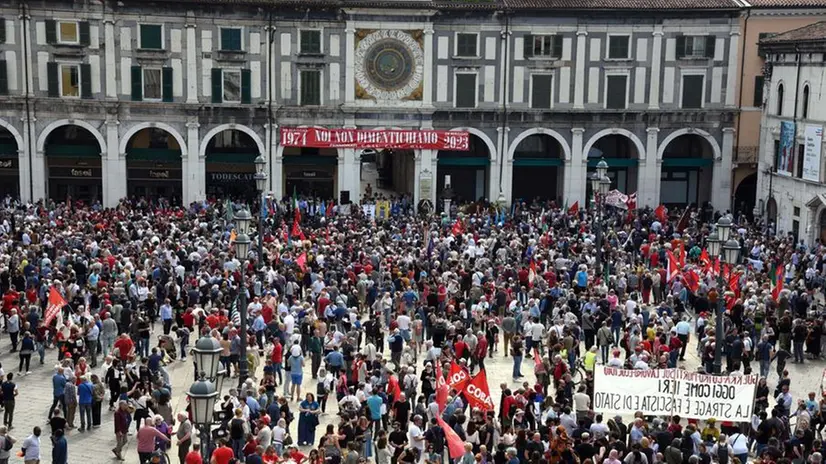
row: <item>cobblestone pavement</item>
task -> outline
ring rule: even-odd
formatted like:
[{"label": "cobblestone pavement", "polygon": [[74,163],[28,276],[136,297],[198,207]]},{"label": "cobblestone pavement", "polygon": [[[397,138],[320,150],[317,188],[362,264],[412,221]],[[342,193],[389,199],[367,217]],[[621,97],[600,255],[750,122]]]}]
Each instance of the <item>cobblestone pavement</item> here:
[{"label": "cobblestone pavement", "polygon": [[[41,426],[43,433],[41,438],[42,462],[51,462],[51,444],[48,436],[47,413],[52,401],[52,391],[51,378],[56,360],[56,351],[47,351],[45,365],[39,365],[35,354],[32,367],[32,374],[16,378],[20,393],[17,399],[12,435],[19,441],[13,450],[20,451],[19,443],[30,434],[34,426]],[[75,429],[67,433],[70,464],[115,462],[111,449],[115,444],[113,416],[104,405],[101,428],[82,433]],[[795,399],[802,398],[810,391],[819,391],[824,363],[820,361],[807,361],[805,365],[788,364],[792,379],[792,393]],[[512,382],[512,359],[503,355],[500,345],[500,351],[494,354],[494,358],[486,361],[486,371],[492,396],[498,407],[500,392],[500,384],[504,383],[511,387],[516,387],[522,383]],[[175,412],[182,411],[186,406],[186,393],[193,380],[193,371],[190,357],[187,362],[177,361],[167,367],[173,384],[172,406]],[[17,372],[18,358],[16,353],[9,353],[10,343],[7,335],[0,336],[0,361],[7,372]],[[317,439],[321,435],[326,425],[336,421],[337,406],[330,400],[327,413],[320,417],[320,424],[317,430]],[[686,353],[686,361],[680,363],[680,367],[691,370],[695,370],[699,363],[696,353],[696,343],[693,338]],[[139,462],[136,450],[136,441],[132,435],[127,446],[126,462],[132,464]],[[522,371],[526,381],[534,384],[533,361],[528,359],[523,362]],[[311,378],[308,366],[302,391],[315,392],[315,382]],[[778,380],[773,365],[769,380],[770,387]],[[177,464],[176,451],[173,447],[169,454],[173,461]],[[297,437],[297,420],[292,425],[292,436]],[[155,328],[155,336],[160,331],[161,327],[159,323]],[[98,367],[94,372],[103,375],[102,368]],[[11,462],[21,462],[20,458],[12,457]],[[227,381],[224,388],[228,389],[233,382]],[[75,425],[79,425],[78,417]]]}]

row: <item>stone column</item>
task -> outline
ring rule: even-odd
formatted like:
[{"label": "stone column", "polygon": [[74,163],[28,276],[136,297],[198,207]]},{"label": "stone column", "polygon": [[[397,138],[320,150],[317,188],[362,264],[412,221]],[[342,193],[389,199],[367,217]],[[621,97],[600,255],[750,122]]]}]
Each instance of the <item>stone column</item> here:
[{"label": "stone column", "polygon": [[660,193],[659,193],[661,178],[661,160],[657,158],[658,146],[658,138],[659,128],[654,127],[650,127],[646,129],[647,134],[646,151],[644,158],[640,160],[640,164],[638,168],[638,179],[637,183],[638,187],[637,204],[640,207],[651,206],[656,207],[660,202]]},{"label": "stone column", "polygon": [[[29,155],[32,159],[31,168],[31,173],[28,172],[28,162],[26,162],[25,169],[21,164],[20,177],[25,176],[26,191],[31,190],[30,198],[34,201],[45,199],[47,195],[48,177],[46,160],[44,151],[45,147],[41,148],[36,146],[37,141],[36,118],[28,119],[24,116],[21,120],[24,126],[23,137],[25,150],[29,151]],[[35,147],[36,152],[31,152],[31,147]],[[32,182],[30,187],[30,177]]]},{"label": "stone column", "polygon": [[580,28],[577,32],[575,78],[574,105],[574,109],[580,109],[584,108],[585,82],[586,47],[588,33],[584,28]]},{"label": "stone column", "polygon": [[565,162],[564,204],[572,205],[575,202],[579,202],[580,207],[584,208],[586,205],[585,201],[586,189],[587,158],[583,153],[583,142],[584,128],[571,128],[572,134],[571,159]]},{"label": "stone column", "polygon": [[198,84],[199,76],[197,66],[197,47],[196,26],[193,22],[186,24],[186,59],[187,103],[198,103]]},{"label": "stone column", "polygon": [[505,187],[507,182],[505,168],[506,164],[506,151],[509,144],[509,137],[510,127],[500,127],[496,129],[500,136],[497,137],[497,143],[495,159],[490,166],[488,196],[488,201],[495,202],[499,199],[500,189],[505,198],[505,202],[509,205],[511,200],[510,193]]},{"label": "stone column", "polygon": [[348,20],[345,31],[345,55],[346,59],[345,68],[345,104],[353,104],[355,100],[355,73],[354,62],[355,58],[354,54],[355,50],[355,26]]},{"label": "stone column", "polygon": [[432,106],[433,92],[433,73],[434,69],[433,46],[433,40],[434,32],[432,23],[427,22],[424,27],[424,63],[422,87],[422,106],[427,107]]},{"label": "stone column", "polygon": [[105,53],[105,77],[106,81],[105,90],[105,98],[108,100],[116,100],[118,93],[118,75],[117,77],[118,68],[116,60],[116,45],[114,27],[114,19],[104,19]]},{"label": "stone column", "polygon": [[723,136],[721,150],[721,156],[715,159],[713,167],[712,186],[712,205],[716,210],[723,211],[730,209],[731,205],[731,195],[733,147],[735,128],[722,128]]},{"label": "stone column", "polygon": [[186,159],[182,160],[184,168],[183,185],[184,204],[188,204],[192,202],[201,200],[206,197],[205,187],[206,165],[206,158],[201,156],[199,134],[199,129],[200,125],[195,118],[188,120],[186,125],[187,129],[187,150]]},{"label": "stone column", "polygon": [[728,54],[728,63],[726,88],[725,107],[734,107],[736,94],[735,96],[736,81],[739,76],[738,69],[739,59],[738,61],[740,31],[739,29],[739,25],[734,24],[730,33],[730,38]]},{"label": "stone column", "polygon": [[127,196],[127,184],[126,153],[120,153],[119,132],[119,128],[120,122],[116,119],[108,119],[105,123],[106,132],[105,135],[107,147],[106,152],[102,154],[103,203],[105,207],[114,207],[118,205],[119,200]]},{"label": "stone column", "polygon": [[659,109],[660,95],[660,81],[661,63],[663,58],[662,53],[662,47],[663,35],[662,26],[658,24],[652,34],[653,38],[651,57],[651,82],[649,90],[649,109],[655,110]]}]

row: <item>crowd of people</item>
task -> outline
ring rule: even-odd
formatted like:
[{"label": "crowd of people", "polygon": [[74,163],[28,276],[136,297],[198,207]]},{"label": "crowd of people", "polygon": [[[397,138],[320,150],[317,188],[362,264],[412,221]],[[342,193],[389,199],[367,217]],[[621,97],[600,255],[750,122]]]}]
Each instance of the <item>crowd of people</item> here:
[{"label": "crowd of people", "polygon": [[[20,362],[0,373],[4,426],[0,428],[0,464],[17,454],[27,464],[41,462],[39,426],[22,441],[13,437],[16,396],[26,395],[26,377],[33,369],[52,369],[53,404],[47,413],[53,463],[67,464],[72,431],[100,434],[99,427],[111,414],[115,436],[103,435],[120,461],[135,441],[140,463],[171,462],[338,464],[444,464],[595,464],[821,463],[824,449],[821,432],[826,425],[826,394],[794,398],[786,362],[801,363],[822,358],[824,248],[789,236],[771,237],[761,224],[708,207],[666,215],[662,209],[608,209],[598,244],[592,210],[561,208],[551,202],[519,203],[507,209],[483,202],[462,205],[435,217],[414,214],[409,201],[392,201],[385,217],[375,218],[374,210],[323,204],[319,200],[290,198],[267,207],[261,256],[253,246],[246,257],[235,255],[232,202],[196,203],[185,209],[139,200],[124,200],[113,210],[66,201],[23,205],[7,200],[0,211],[0,288],[4,331]],[[702,371],[713,372],[716,343],[723,345],[725,375],[760,373],[752,424],[638,414],[627,417],[593,411],[594,370],[598,364],[635,369],[687,367],[690,344]],[[188,409],[174,411],[169,362],[186,361],[192,343],[200,336],[215,337],[223,349],[220,360],[234,383],[218,403],[222,417],[215,445],[204,457]],[[474,407],[462,391],[453,390],[440,402],[436,389],[455,363],[470,376],[492,366],[506,369],[511,381],[494,387],[495,407]],[[740,263],[721,264],[708,256],[707,239],[719,217],[731,218],[741,250]],[[241,291],[248,301],[248,333],[240,333],[237,307]],[[724,306],[723,340],[716,340],[714,315],[720,300]],[[246,337],[249,378],[241,378],[241,338]],[[463,442],[463,453],[449,453],[448,436],[452,430]],[[66,303],[56,315],[48,315],[53,291]]]}]

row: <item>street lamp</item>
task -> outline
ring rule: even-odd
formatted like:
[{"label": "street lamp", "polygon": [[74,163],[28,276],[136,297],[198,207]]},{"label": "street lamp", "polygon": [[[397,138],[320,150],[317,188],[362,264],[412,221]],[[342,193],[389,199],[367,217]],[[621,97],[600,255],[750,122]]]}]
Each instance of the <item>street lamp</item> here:
[{"label": "street lamp", "polygon": [[197,379],[190,387],[187,393],[191,407],[191,412],[194,424],[198,429],[200,438],[201,454],[205,461],[209,461],[211,453],[211,428],[214,423],[213,416],[216,401],[222,392],[224,376],[226,372],[222,367],[219,371],[219,360],[222,349],[220,343],[212,336],[203,336],[195,344],[192,350]]},{"label": "street lamp", "polygon": [[[737,240],[729,238],[733,222],[727,217],[721,217],[716,224],[716,231],[707,237],[707,247],[710,255],[725,263],[732,265],[739,263],[740,253],[740,245]],[[722,272],[717,274],[717,285],[719,289],[709,293],[710,302],[717,305],[715,316],[715,350],[713,366],[714,374],[722,374],[722,359],[724,338],[723,317],[726,308],[724,295],[729,283],[723,279]]]},{"label": "street lamp", "polygon": [[607,175],[608,167],[609,167],[603,156],[599,161],[596,166],[596,171],[597,175],[600,179]]},{"label": "street lamp", "polygon": [[249,231],[249,229],[252,219],[251,213],[245,208],[239,211],[235,214],[234,219],[239,234],[247,234]]},{"label": "street lamp", "polygon": [[[239,298],[238,309],[240,317],[240,326],[239,330],[240,334],[239,386],[243,384],[248,375],[247,352],[247,316],[246,279],[245,274],[243,271],[239,285]],[[236,255],[241,261],[245,260],[248,254],[251,242],[249,237],[246,233],[242,233],[236,237],[234,244]],[[239,221],[239,229],[242,227]]]},{"label": "street lamp", "polygon": [[594,196],[596,240],[596,274],[601,276],[602,270],[602,244],[603,240],[602,223],[603,219],[604,199],[610,188],[611,182],[605,173],[607,172],[607,163],[602,159],[597,165],[597,172],[593,173],[589,176],[592,191]]},{"label": "street lamp", "polygon": [[452,199],[454,196],[453,190],[451,187],[451,176],[446,174],[445,179],[445,184],[444,188],[442,192],[444,212],[447,218],[450,219],[450,210]]},{"label": "street lamp", "polygon": [[258,228],[257,252],[258,256],[257,263],[257,268],[260,272],[263,264],[263,244],[264,222],[265,219],[264,214],[264,204],[265,200],[263,194],[266,188],[268,177],[265,171],[266,165],[266,161],[262,155],[258,155],[254,161],[256,172],[254,178],[255,178],[256,186],[260,203],[260,210]]}]

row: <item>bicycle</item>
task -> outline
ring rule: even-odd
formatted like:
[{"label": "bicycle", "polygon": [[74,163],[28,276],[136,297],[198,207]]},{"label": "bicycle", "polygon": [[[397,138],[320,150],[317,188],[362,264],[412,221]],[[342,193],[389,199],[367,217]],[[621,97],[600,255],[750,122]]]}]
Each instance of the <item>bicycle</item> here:
[{"label": "bicycle", "polygon": [[574,368],[570,369],[571,378],[574,386],[577,387],[581,383],[587,378],[587,372],[585,369],[582,359],[577,358]]}]

